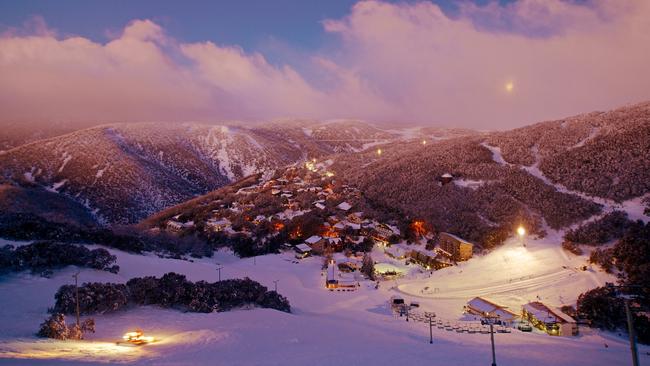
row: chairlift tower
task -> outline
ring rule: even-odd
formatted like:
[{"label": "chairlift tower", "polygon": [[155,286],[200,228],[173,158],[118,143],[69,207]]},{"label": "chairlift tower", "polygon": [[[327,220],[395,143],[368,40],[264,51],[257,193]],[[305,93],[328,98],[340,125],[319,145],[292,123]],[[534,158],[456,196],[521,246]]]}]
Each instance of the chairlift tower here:
[{"label": "chairlift tower", "polygon": [[490,327],[491,346],[492,350],[492,366],[497,366],[496,363],[495,349],[494,336],[494,330],[493,326],[498,319],[500,318],[499,315],[493,314],[495,313],[485,312],[483,318],[489,325]]}]

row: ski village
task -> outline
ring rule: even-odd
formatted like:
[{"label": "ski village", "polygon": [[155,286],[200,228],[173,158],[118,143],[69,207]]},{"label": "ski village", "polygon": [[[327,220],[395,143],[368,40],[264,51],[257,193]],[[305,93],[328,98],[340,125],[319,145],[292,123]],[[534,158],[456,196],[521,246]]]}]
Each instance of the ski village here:
[{"label": "ski village", "polygon": [[[433,360],[453,364],[484,364],[491,361],[501,364],[619,364],[630,356],[630,347],[624,335],[600,332],[589,320],[577,317],[576,298],[598,286],[615,290],[616,276],[595,266],[588,255],[562,243],[562,232],[547,228],[544,237],[532,233],[525,220],[512,228],[501,245],[490,248],[452,233],[439,231],[424,219],[386,214],[374,209],[363,193],[334,172],[334,161],[313,158],[277,171],[272,175],[257,174],[156,214],[138,224],[139,230],[173,243],[176,249],[145,253],[124,252],[111,246],[88,245],[82,251],[73,244],[4,240],[7,259],[14,253],[30,268],[42,268],[49,263],[64,263],[65,259],[52,257],[52,250],[74,253],[87,260],[55,272],[27,273],[0,284],[2,293],[0,321],[13,324],[0,339],[0,364],[49,364],[56,359],[62,362],[139,362],[155,364],[176,364],[190,357],[208,363],[216,350],[225,363],[259,364],[264,353],[280,359],[291,355],[293,365],[318,359],[318,364],[338,364],[338,359],[367,360],[370,354],[374,364],[417,363]],[[447,172],[433,178],[438,186],[456,185],[467,186],[467,182]],[[49,341],[24,337],[38,327],[40,317],[50,311],[56,314],[41,325],[40,335],[61,339]],[[262,353],[247,353],[248,339],[265,348]],[[77,314],[77,325],[69,325],[60,314]],[[646,365],[648,347],[639,345],[637,351]],[[383,152],[378,148],[369,155],[380,157]],[[528,360],[529,351],[538,355]]]},{"label": "ski village", "polygon": [[[322,287],[330,291],[359,291],[362,286],[377,289],[385,287],[396,292],[387,300],[394,315],[411,321],[430,322],[430,326],[459,333],[511,333],[513,328],[524,332],[532,332],[534,328],[549,335],[570,337],[578,335],[578,323],[567,313],[575,313],[575,309],[568,307],[561,309],[559,303],[545,304],[538,293],[531,302],[498,304],[482,296],[486,291],[467,292],[468,300],[462,307],[463,316],[458,319],[437,318],[434,310],[420,305],[419,298],[435,298],[448,296],[433,279],[434,271],[449,267],[455,267],[472,258],[474,251],[481,252],[473,244],[451,233],[436,232],[423,221],[415,219],[408,222],[380,222],[357,211],[361,194],[358,190],[339,182],[332,172],[327,170],[332,161],[318,162],[313,158],[301,167],[289,167],[282,175],[260,183],[241,187],[234,194],[210,202],[207,207],[217,206],[204,221],[199,221],[196,214],[179,213],[175,215],[153,231],[164,230],[177,234],[193,230],[202,230],[207,237],[215,236],[222,240],[252,240],[254,247],[280,245],[281,250],[294,255],[291,261],[297,264],[309,257],[322,261],[320,272]],[[512,273],[506,265],[512,259],[512,266],[526,266],[535,264],[517,256],[529,255],[526,245],[526,227],[516,227],[517,242],[511,250],[510,258],[504,257],[504,268],[498,271]],[[451,184],[453,176],[447,173],[439,177],[440,184]],[[287,227],[288,242],[278,241],[279,231]],[[572,268],[562,267],[576,275],[587,270],[586,266]],[[527,278],[508,278],[507,282],[528,280],[534,282],[533,277]]]},{"label": "ski village", "polygon": [[[624,338],[605,335],[574,318],[576,296],[596,286],[614,282],[615,278],[591,265],[585,255],[575,255],[551,243],[561,240],[555,232],[539,239],[523,226],[514,227],[511,237],[497,249],[487,250],[452,233],[440,232],[418,218],[381,219],[371,215],[360,191],[346,184],[329,169],[333,160],[319,161],[313,159],[281,171],[272,177],[252,176],[223,189],[162,212],[141,223],[153,234],[177,236],[198,235],[213,243],[236,243],[208,258],[192,247],[188,255],[142,256],[109,249],[122,268],[117,276],[103,271],[74,273],[67,269],[47,280],[67,284],[71,273],[85,281],[120,281],[136,276],[162,276],[163,283],[170,272],[184,273],[183,280],[223,281],[232,278],[249,277],[291,300],[291,318],[261,311],[254,314],[255,324],[267,324],[260,328],[241,327],[242,310],[225,313],[215,318],[187,313],[179,324],[172,311],[147,307],[129,310],[130,315],[105,309],[106,315],[95,316],[97,332],[87,341],[68,341],[64,350],[58,344],[20,339],[2,341],[2,356],[35,361],[56,358],[78,361],[125,362],[149,360],[156,364],[166,364],[159,357],[174,349],[173,357],[165,356],[165,361],[178,362],[190,352],[201,360],[208,360],[216,346],[224,360],[233,360],[245,353],[246,345],[230,338],[235,331],[265,344],[265,352],[320,359],[322,364],[333,364],[339,356],[354,359],[370,348],[378,364],[419,362],[432,359],[458,364],[481,364],[504,357],[507,365],[528,362],[520,347],[532,347],[546,355],[529,363],[537,365],[551,363],[589,365],[593,363],[575,354],[574,348],[584,349],[611,364],[618,364],[630,352]],[[41,295],[53,292],[42,283],[19,295],[36,314],[52,304]],[[23,307],[12,307],[8,297],[2,298],[4,320],[23,317]],[[451,173],[436,178],[439,185],[456,184]],[[24,334],[22,322],[9,330],[12,334]],[[21,283],[2,283],[4,292]],[[315,348],[325,338],[332,348]],[[409,345],[397,352],[397,339]],[[568,344],[572,351],[555,351],[559,346]],[[146,346],[142,348],[125,347],[129,342]],[[123,340],[112,343],[111,339],[125,333]],[[252,355],[248,362],[256,364],[260,360]],[[74,297],[68,303],[74,313]],[[6,242],[21,247],[22,242]]]},{"label": "ski village", "polygon": [[229,0],[211,1],[1,0],[0,5],[0,366],[78,366],[101,365],[190,366],[650,366],[650,0]]}]

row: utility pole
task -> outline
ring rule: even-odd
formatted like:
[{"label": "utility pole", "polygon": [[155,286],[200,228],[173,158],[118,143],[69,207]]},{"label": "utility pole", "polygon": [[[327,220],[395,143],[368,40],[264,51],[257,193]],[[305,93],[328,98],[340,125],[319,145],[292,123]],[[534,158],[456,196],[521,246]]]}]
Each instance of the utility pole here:
[{"label": "utility pole", "polygon": [[278,292],[278,288],[277,287],[279,280],[274,280],[273,283],[274,281],[275,290],[276,294]]},{"label": "utility pole", "polygon": [[632,313],[630,307],[630,301],[632,296],[624,294],[621,294],[621,289],[626,288],[630,289],[633,288],[637,288],[641,287],[637,285],[619,286],[615,286],[612,284],[608,284],[608,287],[612,288],[615,292],[615,294],[623,299],[626,313],[626,317],[628,329],[630,348],[632,356],[632,362],[633,366],[639,366],[639,361],[634,328],[633,321]]},{"label": "utility pole", "polygon": [[639,366],[638,351],[637,353],[636,339],[634,330],[632,314],[630,308],[629,303],[629,299],[625,298],[624,300],[628,329],[630,345],[632,356],[633,366]]},{"label": "utility pole", "polygon": [[79,297],[78,280],[78,276],[80,272],[79,271],[72,275],[72,276],[75,280],[76,303],[76,323],[77,327],[80,327],[80,310]]},{"label": "utility pole", "polygon": [[490,329],[491,344],[492,356],[492,366],[497,366],[496,363],[495,349],[494,336],[494,332],[493,325],[496,319],[500,318],[499,317],[498,315],[492,314],[486,312],[484,316],[484,319],[489,323]]},{"label": "utility pole", "polygon": [[430,344],[433,344],[433,338],[432,334],[433,320],[436,316],[436,314],[434,313],[425,312],[425,317],[429,320],[430,336]]},{"label": "utility pole", "polygon": [[215,269],[218,271],[218,281],[221,282],[221,270],[223,267],[224,266],[219,266]]}]

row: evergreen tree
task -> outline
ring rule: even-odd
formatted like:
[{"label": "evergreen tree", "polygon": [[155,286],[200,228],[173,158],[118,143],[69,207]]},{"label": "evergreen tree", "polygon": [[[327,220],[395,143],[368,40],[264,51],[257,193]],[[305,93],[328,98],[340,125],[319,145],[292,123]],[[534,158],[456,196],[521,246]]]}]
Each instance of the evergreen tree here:
[{"label": "evergreen tree", "polygon": [[366,253],[364,255],[362,264],[361,271],[366,277],[372,280],[375,280],[375,273],[374,262],[370,254]]}]

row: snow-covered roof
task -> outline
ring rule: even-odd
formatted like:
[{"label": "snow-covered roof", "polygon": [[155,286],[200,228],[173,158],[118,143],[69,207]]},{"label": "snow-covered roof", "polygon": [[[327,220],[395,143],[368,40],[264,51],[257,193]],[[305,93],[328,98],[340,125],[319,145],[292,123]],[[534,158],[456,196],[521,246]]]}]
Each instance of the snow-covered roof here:
[{"label": "snow-covered roof", "polygon": [[453,177],[450,173],[446,173],[441,176],[444,178],[453,178]]},{"label": "snow-covered roof", "polygon": [[492,313],[498,316],[502,319],[511,319],[517,316],[516,314],[493,302],[488,300],[481,297],[476,297],[469,301],[467,305],[476,311],[483,313]]},{"label": "snow-covered roof", "polygon": [[396,246],[386,247],[385,252],[388,252],[386,253],[395,257],[399,257],[407,255],[406,254],[406,250],[400,247]]},{"label": "snow-covered roof", "polygon": [[316,235],[314,235],[305,240],[305,243],[309,244],[313,244],[316,243],[321,240],[321,237]]},{"label": "snow-covered roof", "polygon": [[328,263],[327,274],[327,281],[337,281],[337,279],[335,275],[336,265],[335,263],[330,263],[329,265]]},{"label": "snow-covered roof", "polygon": [[474,245],[472,243],[453,234],[445,232],[444,232],[440,234],[446,235],[455,239],[459,241],[465,243]]},{"label": "snow-covered roof", "polygon": [[346,222],[345,224],[355,230],[360,230],[361,226],[360,224],[350,223],[352,222]]},{"label": "snow-covered roof", "polygon": [[297,249],[302,252],[308,252],[312,250],[312,248],[308,246],[309,245],[302,243],[304,244],[300,244],[296,245],[296,249]]},{"label": "snow-covered roof", "polygon": [[337,207],[338,208],[345,211],[349,210],[352,206],[348,203],[344,201],[345,202],[340,203]]},{"label": "snow-covered roof", "polygon": [[400,229],[393,225],[386,225],[393,233],[397,235],[401,235]]},{"label": "snow-covered roof", "polygon": [[322,210],[325,209],[325,206],[321,203],[318,202],[314,204],[314,206]]},{"label": "snow-covered roof", "polygon": [[543,322],[548,323],[558,322],[559,323],[575,323],[575,320],[560,311],[551,309],[551,308],[540,302],[530,302],[522,306],[525,311],[533,315],[537,319]]},{"label": "snow-covered roof", "polygon": [[214,219],[209,219],[207,222],[208,225],[229,225],[232,223],[227,218],[217,219],[219,220],[212,218]]}]

